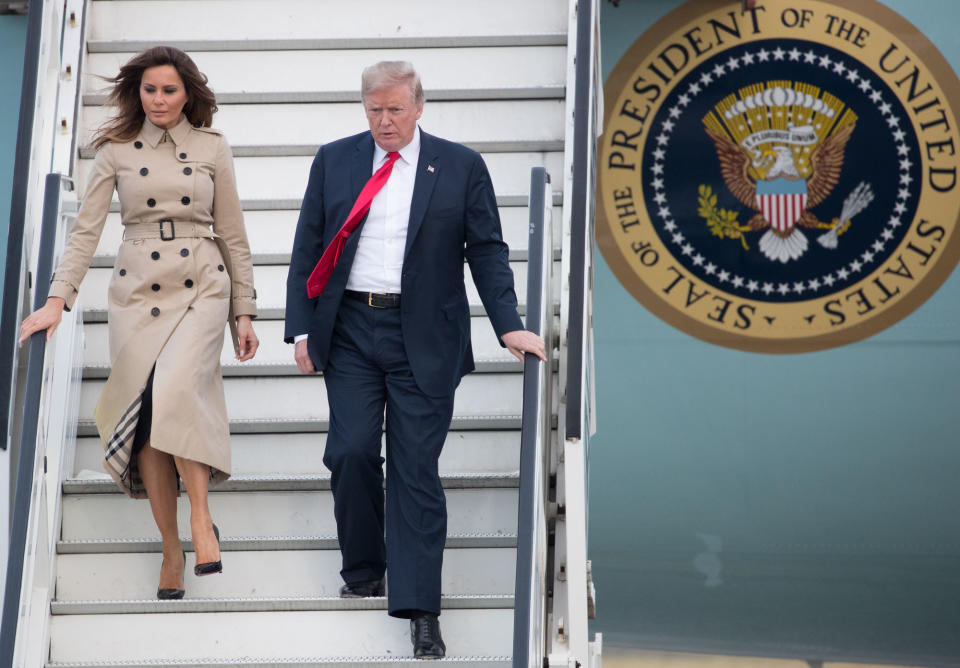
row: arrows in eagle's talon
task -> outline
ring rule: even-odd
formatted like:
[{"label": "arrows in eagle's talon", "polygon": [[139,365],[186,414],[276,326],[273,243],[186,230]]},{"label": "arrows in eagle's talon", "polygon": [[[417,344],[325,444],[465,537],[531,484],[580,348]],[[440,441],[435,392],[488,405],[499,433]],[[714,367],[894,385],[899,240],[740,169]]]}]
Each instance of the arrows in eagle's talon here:
[{"label": "arrows in eagle's talon", "polygon": [[849,229],[853,217],[866,208],[873,200],[874,194],[869,184],[861,181],[848,196],[845,201],[840,215],[836,220],[845,221],[835,226],[829,231],[818,237],[818,241],[824,248],[835,249],[838,245],[838,236]]}]

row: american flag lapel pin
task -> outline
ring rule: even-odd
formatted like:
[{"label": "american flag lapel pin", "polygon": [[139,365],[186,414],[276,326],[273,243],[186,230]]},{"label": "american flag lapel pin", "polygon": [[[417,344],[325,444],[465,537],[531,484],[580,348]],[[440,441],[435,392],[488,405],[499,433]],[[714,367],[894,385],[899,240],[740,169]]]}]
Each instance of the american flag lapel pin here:
[{"label": "american flag lapel pin", "polygon": [[427,172],[432,173],[436,172],[435,171],[435,169],[432,165],[428,165],[427,168]]}]

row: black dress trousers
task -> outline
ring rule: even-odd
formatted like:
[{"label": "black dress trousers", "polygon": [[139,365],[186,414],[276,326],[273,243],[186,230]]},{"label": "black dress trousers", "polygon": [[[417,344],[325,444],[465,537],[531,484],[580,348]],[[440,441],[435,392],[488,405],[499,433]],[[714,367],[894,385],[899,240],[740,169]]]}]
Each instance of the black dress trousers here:
[{"label": "black dress trousers", "polygon": [[[328,363],[324,373],[330,410],[330,427],[323,461],[331,471],[336,523],[343,560],[341,574],[347,584],[372,580],[388,575],[388,612],[394,617],[408,617],[414,609],[440,614],[440,579],[447,528],[446,502],[438,471],[438,461],[452,417],[454,396],[428,397],[416,384],[404,349],[399,308],[379,309],[345,298],[338,311]],[[381,443],[384,425],[386,429],[386,497],[384,501]]]}]

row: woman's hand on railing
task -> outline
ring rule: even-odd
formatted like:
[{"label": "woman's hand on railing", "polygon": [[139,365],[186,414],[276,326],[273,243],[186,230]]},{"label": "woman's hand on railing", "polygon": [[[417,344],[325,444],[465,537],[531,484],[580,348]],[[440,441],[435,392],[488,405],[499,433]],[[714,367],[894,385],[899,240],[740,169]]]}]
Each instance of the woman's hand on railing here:
[{"label": "woman's hand on railing", "polygon": [[512,354],[520,360],[524,362],[524,353],[530,353],[536,355],[541,361],[546,361],[544,340],[539,336],[527,330],[518,330],[506,333],[501,337],[504,344]]},{"label": "woman's hand on railing", "polygon": [[21,345],[35,333],[42,330],[46,330],[47,334],[46,338],[48,342],[61,321],[66,301],[59,297],[49,297],[44,306],[34,312],[24,319],[20,331],[19,345]]}]

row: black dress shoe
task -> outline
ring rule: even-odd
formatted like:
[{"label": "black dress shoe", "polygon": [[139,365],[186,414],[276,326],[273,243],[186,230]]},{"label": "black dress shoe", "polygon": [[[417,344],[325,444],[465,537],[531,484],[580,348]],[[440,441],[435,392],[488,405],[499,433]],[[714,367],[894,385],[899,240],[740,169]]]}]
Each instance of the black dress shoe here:
[{"label": "black dress shoe", "polygon": [[[196,576],[202,576],[220,573],[222,572],[222,561],[219,560],[214,562],[206,562],[195,565],[194,571]],[[213,530],[219,546],[220,542],[220,536],[218,528],[214,523],[213,526]]]},{"label": "black dress shoe", "polygon": [[[158,588],[157,593],[157,598],[160,600],[171,600],[182,599],[185,594],[185,589],[167,588]],[[185,550],[183,553],[184,565],[186,564]]]},{"label": "black dress shoe", "polygon": [[383,597],[385,594],[385,580],[382,578],[377,580],[354,583],[347,583],[340,588],[339,592],[340,598],[356,598]]},{"label": "black dress shoe", "polygon": [[422,613],[412,618],[410,623],[411,629],[411,638],[413,645],[414,657],[420,659],[437,659],[445,657],[445,645],[441,636],[438,616],[431,613]]}]

